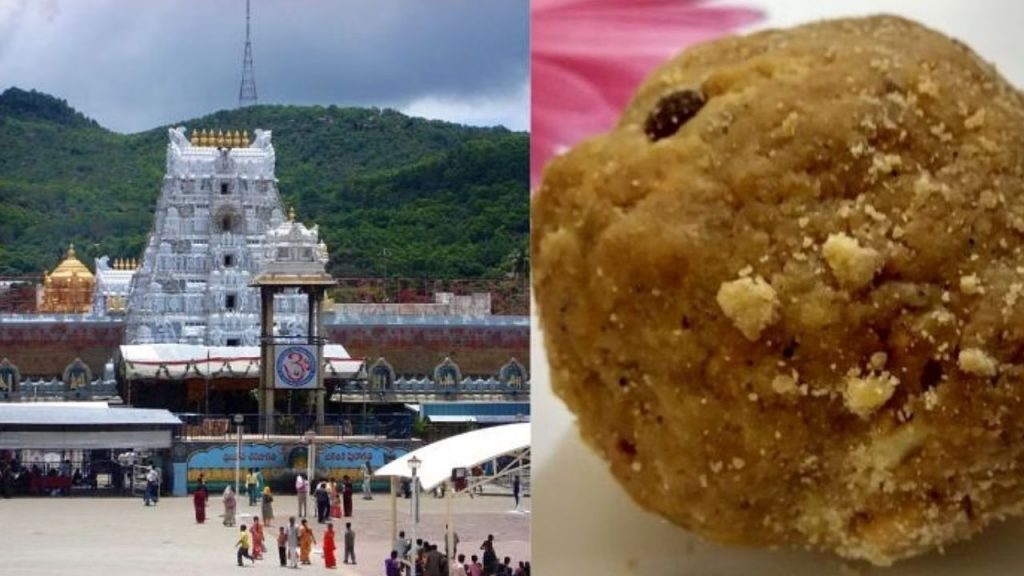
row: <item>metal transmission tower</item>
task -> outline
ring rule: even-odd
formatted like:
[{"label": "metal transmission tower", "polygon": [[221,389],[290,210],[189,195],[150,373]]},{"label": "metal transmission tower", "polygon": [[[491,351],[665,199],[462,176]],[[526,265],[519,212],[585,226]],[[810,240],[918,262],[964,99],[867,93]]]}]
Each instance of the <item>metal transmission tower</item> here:
[{"label": "metal transmission tower", "polygon": [[239,92],[239,107],[243,107],[257,104],[257,95],[254,74],[254,68],[250,35],[250,0],[246,0],[246,37],[244,51],[243,68],[241,82]]}]

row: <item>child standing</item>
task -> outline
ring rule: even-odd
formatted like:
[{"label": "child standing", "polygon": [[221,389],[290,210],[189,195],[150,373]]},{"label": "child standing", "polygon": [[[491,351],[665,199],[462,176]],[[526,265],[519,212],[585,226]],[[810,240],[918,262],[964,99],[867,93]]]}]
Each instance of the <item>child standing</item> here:
[{"label": "child standing", "polygon": [[279,529],[279,533],[277,539],[278,548],[279,554],[280,565],[285,568],[286,564],[286,553],[287,535],[285,531],[285,527],[281,526]]},{"label": "child standing", "polygon": [[250,544],[251,542],[249,533],[244,524],[240,526],[240,536],[236,546],[238,548],[237,555],[237,560],[238,566],[243,566],[243,558],[248,558],[254,564],[255,560],[249,553]]}]

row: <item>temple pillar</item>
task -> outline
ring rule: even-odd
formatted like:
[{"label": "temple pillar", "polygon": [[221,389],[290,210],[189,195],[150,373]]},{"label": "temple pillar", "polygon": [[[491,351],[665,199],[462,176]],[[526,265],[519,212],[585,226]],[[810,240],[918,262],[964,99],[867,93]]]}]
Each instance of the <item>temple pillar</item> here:
[{"label": "temple pillar", "polygon": [[261,296],[261,347],[259,409],[260,407],[260,432],[269,435],[274,433],[274,377],[273,368],[274,360],[273,356],[274,298],[275,288],[270,286],[262,286],[260,290]]}]

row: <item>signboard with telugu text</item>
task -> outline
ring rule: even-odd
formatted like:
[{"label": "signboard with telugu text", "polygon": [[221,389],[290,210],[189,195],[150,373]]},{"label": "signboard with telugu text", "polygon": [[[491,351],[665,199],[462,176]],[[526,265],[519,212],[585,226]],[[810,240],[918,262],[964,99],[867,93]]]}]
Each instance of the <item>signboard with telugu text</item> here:
[{"label": "signboard with telugu text", "polygon": [[[345,474],[357,480],[361,477],[364,463],[369,460],[374,471],[420,445],[418,441],[352,442],[318,442],[316,458],[316,477],[321,478],[332,478],[340,480]],[[275,491],[285,490],[289,494],[294,488],[294,475],[307,470],[308,447],[296,438],[296,442],[247,442],[243,444],[239,466],[243,473],[251,468],[259,470],[265,483],[272,486]],[[233,484],[235,476],[236,443],[218,443],[211,445],[195,445],[185,456],[188,490],[194,490],[201,474],[210,490],[222,490],[224,485]]]}]

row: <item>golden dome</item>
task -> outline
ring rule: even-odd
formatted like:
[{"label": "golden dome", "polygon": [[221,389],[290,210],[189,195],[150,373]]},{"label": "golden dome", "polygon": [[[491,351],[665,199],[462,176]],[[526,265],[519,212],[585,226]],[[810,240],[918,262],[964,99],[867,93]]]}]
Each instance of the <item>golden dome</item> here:
[{"label": "golden dome", "polygon": [[79,260],[77,259],[73,245],[74,244],[70,244],[67,254],[66,259],[58,265],[56,269],[48,276],[52,279],[59,278],[69,278],[76,276],[80,279],[93,279],[94,277],[90,270]]}]

